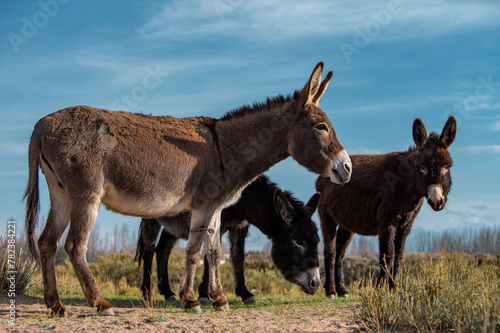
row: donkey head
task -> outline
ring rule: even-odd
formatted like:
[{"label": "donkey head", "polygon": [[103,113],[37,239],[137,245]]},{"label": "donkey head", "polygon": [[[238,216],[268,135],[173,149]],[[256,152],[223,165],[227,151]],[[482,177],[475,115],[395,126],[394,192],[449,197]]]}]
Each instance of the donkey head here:
[{"label": "donkey head", "polygon": [[453,163],[448,151],[448,147],[452,144],[456,136],[457,126],[455,117],[450,116],[447,121],[440,136],[433,132],[427,137],[427,132],[420,118],[416,118],[413,125],[413,138],[417,148],[413,162],[415,169],[417,187],[420,193],[426,197],[433,210],[438,211],[443,209],[447,200],[447,196],[451,187],[451,181],[450,168]]},{"label": "donkey head", "polygon": [[319,107],[320,100],[328,85],[332,76],[331,70],[323,82],[321,82],[321,76],[323,68],[323,64],[321,61],[315,68],[308,82],[300,93],[296,107],[296,114],[288,140],[288,150],[290,154],[297,162],[311,171],[328,178],[335,183],[345,183],[350,180],[352,165],[349,156],[339,142],[333,127],[327,115]]},{"label": "donkey head", "polygon": [[317,247],[320,240],[318,234],[318,230],[311,217],[317,207],[319,194],[314,196],[305,207],[302,202],[293,198],[289,192],[284,193],[277,189],[274,194],[274,203],[276,211],[284,222],[284,225],[272,240],[272,246],[271,255],[274,263],[287,280],[300,286],[303,291],[309,294],[314,294],[320,286],[320,279],[318,253]]}]

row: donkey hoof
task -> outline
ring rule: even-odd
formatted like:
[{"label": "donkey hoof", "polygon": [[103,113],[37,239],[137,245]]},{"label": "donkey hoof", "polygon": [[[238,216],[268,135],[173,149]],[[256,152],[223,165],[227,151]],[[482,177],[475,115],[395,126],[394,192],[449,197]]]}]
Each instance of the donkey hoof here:
[{"label": "donkey hoof", "polygon": [[256,304],[257,303],[254,297],[252,296],[248,298],[243,301],[243,303],[248,305],[252,304]]},{"label": "donkey hoof", "polygon": [[339,297],[346,298],[350,297],[349,296],[347,293],[345,294],[340,294]]},{"label": "donkey hoof", "polygon": [[176,300],[176,299],[175,295],[172,295],[166,299],[166,302],[175,302]]},{"label": "donkey hoof", "polygon": [[64,317],[68,317],[68,313],[65,311],[57,311],[51,310],[49,314],[50,317],[59,317],[63,318]]},{"label": "donkey hoof", "polygon": [[333,300],[334,298],[335,300],[335,294],[327,294],[326,297]]},{"label": "donkey hoof", "polygon": [[199,306],[196,306],[192,308],[185,308],[185,311],[189,313],[194,313],[198,314],[202,313],[202,311],[201,306],[197,305]]},{"label": "donkey hoof", "polygon": [[115,314],[113,308],[111,307],[112,308],[105,309],[101,311],[98,311],[98,315],[103,316],[114,316]]},{"label": "donkey hoof", "polygon": [[198,300],[200,303],[200,304],[204,306],[208,306],[209,305],[209,301],[208,297],[199,297]]},{"label": "donkey hoof", "polygon": [[223,311],[229,311],[229,307],[228,303],[223,304],[225,305],[219,306],[214,305],[214,309],[216,310]]}]

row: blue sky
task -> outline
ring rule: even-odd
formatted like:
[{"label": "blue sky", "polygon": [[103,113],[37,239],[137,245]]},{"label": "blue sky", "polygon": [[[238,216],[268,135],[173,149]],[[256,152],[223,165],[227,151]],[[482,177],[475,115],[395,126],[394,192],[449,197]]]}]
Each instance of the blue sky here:
[{"label": "blue sky", "polygon": [[[27,148],[33,126],[43,116],[66,107],[81,104],[97,107],[180,117],[203,115],[217,117],[243,104],[262,101],[268,96],[287,94],[303,87],[316,63],[321,60],[325,62],[325,69],[334,71],[333,79],[321,102],[321,107],[329,116],[343,145],[350,154],[387,152],[407,149],[412,143],[411,127],[415,117],[421,117],[428,130],[440,132],[449,114],[454,114],[458,121],[458,136],[450,151],[455,163],[452,169],[453,186],[446,209],[437,213],[425,206],[414,226],[434,230],[448,228],[500,225],[500,14],[500,4],[496,1],[266,1],[259,0],[111,1],[42,0],[38,1],[0,1],[0,160],[0,225],[13,217],[22,229],[25,209],[22,198],[27,179]],[[315,177],[290,158],[273,167],[268,173],[281,187],[292,191],[305,202],[313,194]],[[102,232],[111,232],[115,224],[125,222],[135,229],[139,219],[114,214],[101,208],[97,222]],[[42,176],[42,217],[46,217],[50,203]]]}]

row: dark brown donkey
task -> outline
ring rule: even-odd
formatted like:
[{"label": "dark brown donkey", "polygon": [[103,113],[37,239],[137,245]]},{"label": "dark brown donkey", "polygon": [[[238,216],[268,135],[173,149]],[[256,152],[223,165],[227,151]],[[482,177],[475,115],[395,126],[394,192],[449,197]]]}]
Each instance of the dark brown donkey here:
[{"label": "dark brown donkey", "polygon": [[[319,236],[317,228],[311,217],[317,207],[318,195],[313,196],[305,206],[288,192],[283,192],[265,176],[261,175],[243,190],[241,197],[236,204],[224,209],[221,214],[221,235],[228,230],[231,247],[231,261],[235,283],[235,292],[245,304],[252,304],[256,302],[254,297],[245,284],[244,270],[245,254],[245,241],[250,224],[254,225],[272,241],[271,257],[274,263],[287,280],[300,286],[303,291],[309,294],[314,294],[320,286],[318,251]],[[142,292],[144,297],[148,299],[151,289],[151,269],[155,251],[158,271],[158,289],[166,300],[176,300],[170,287],[168,271],[168,262],[172,248],[179,238],[188,238],[190,214],[186,212],[178,215],[153,219],[142,219],[136,256],[139,260],[144,259]],[[205,256],[203,281],[198,288],[200,302],[207,306],[209,301],[208,286],[208,262]],[[164,227],[157,245],[156,242],[161,223]]]},{"label": "dark brown donkey", "polygon": [[[219,268],[220,256],[220,212],[226,207],[234,203],[249,183],[273,165],[290,156],[303,166],[336,182],[343,183],[350,179],[351,161],[341,145],[327,116],[319,107],[320,100],[331,78],[331,71],[321,83],[323,63],[319,63],[303,89],[290,96],[268,99],[267,103],[244,107],[219,119],[200,117],[185,118],[159,117],[123,112],[115,112],[83,106],[70,107],[46,116],[36,124],[29,146],[29,178],[27,188],[26,228],[31,253],[41,261],[45,300],[52,313],[62,315],[66,311],[60,300],[57,290],[54,259],[60,237],[70,223],[65,247],[89,305],[96,308],[99,314],[113,314],[112,305],[102,297],[85,259],[87,242],[101,202],[110,210],[123,214],[147,218],[154,218],[189,211],[192,217],[185,266],[179,292],[180,297],[187,311],[201,312],[200,304],[193,296],[194,276],[202,245],[205,240],[210,268],[210,293],[215,308],[228,309],[227,300],[222,291]],[[39,254],[34,239],[39,203],[39,167],[44,174],[50,191],[51,209],[44,229],[38,241]]]},{"label": "dark brown donkey", "polygon": [[418,118],[413,123],[413,137],[416,147],[411,147],[405,152],[396,152],[380,155],[352,155],[353,173],[349,184],[335,185],[323,177],[319,177],[316,183],[316,190],[321,193],[318,210],[324,239],[324,255],[326,276],[325,287],[327,297],[333,298],[336,292],[340,297],[348,294],[343,282],[343,259],[347,248],[355,233],[363,235],[379,235],[379,261],[381,268],[379,281],[383,279],[388,280],[390,287],[394,286],[393,278],[399,271],[406,239],[425,198],[436,212],[444,208],[451,185],[450,169],[452,161],[447,149],[455,139],[457,126],[455,118],[450,116],[440,136],[433,132],[428,137],[422,121]]}]

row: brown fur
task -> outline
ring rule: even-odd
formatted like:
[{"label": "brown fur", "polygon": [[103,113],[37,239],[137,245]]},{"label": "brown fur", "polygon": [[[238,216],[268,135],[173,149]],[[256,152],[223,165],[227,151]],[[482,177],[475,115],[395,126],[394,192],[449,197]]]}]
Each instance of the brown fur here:
[{"label": "brown fur", "polygon": [[[398,272],[403,255],[406,238],[422,205],[424,197],[428,197],[431,186],[440,186],[443,196],[437,199],[429,198],[429,203],[434,210],[440,210],[444,207],[451,184],[451,178],[448,168],[453,163],[447,150],[456,136],[456,122],[454,117],[450,117],[443,130],[443,134],[439,137],[433,132],[428,138],[424,126],[419,118],[414,121],[413,135],[416,146],[405,152],[396,152],[380,155],[352,155],[353,173],[349,183],[341,185],[332,184],[320,176],[316,183],[316,190],[321,193],[318,210],[320,216],[324,242],[325,269],[326,273],[325,288],[327,296],[332,297],[336,293],[343,295],[348,294],[343,284],[342,263],[345,252],[355,233],[363,235],[379,235],[381,278],[388,280],[391,288],[394,284],[392,278]],[[389,276],[389,272],[395,273]]]},{"label": "brown fur", "polygon": [[[199,310],[199,302],[194,299],[192,291],[195,271],[203,241],[207,247],[207,256],[210,262],[210,292],[216,308],[226,308],[227,300],[222,292],[219,269],[220,253],[220,211],[235,202],[246,185],[274,164],[290,156],[312,171],[330,177],[332,181],[345,182],[350,178],[350,160],[341,146],[325,113],[317,106],[331,75],[320,86],[323,64],[319,63],[302,91],[294,97],[289,97],[261,109],[236,116],[229,116],[219,120],[203,117],[178,119],[173,117],[158,117],[77,106],[61,110],[43,118],[36,125],[30,142],[26,224],[31,252],[37,256],[33,238],[36,221],[38,201],[38,167],[42,169],[49,187],[51,207],[45,228],[38,242],[46,302],[55,314],[64,314],[65,310],[59,299],[54,268],[54,257],[60,237],[69,223],[70,227],[65,246],[88,303],[100,311],[111,309],[112,305],[102,298],[85,259],[86,245],[101,202],[110,210],[127,215],[152,218],[190,211],[192,215],[189,239],[186,249],[186,263],[180,288],[180,295],[186,309]],[[327,128],[316,128],[320,124]]]}]

